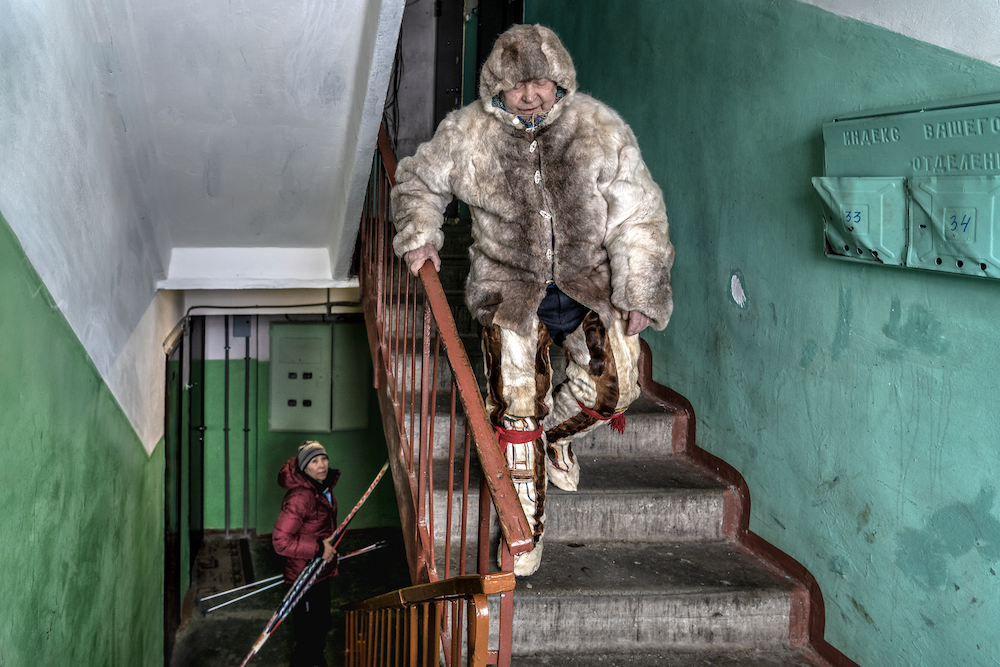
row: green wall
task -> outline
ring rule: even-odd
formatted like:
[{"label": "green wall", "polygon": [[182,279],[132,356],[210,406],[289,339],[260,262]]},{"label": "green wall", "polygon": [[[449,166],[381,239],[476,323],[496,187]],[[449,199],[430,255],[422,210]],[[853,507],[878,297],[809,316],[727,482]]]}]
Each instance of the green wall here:
[{"label": "green wall", "polygon": [[[205,408],[204,525],[207,530],[223,530],[225,525],[225,361],[204,361]],[[244,523],[243,489],[244,485],[244,388],[246,370],[243,358],[243,338],[231,342],[231,354],[240,358],[230,360],[229,419],[230,529],[241,533]],[[249,417],[250,491],[252,499],[255,489],[257,440],[258,432],[256,426],[257,360],[250,359],[250,413]],[[252,530],[255,526],[255,504],[251,502],[249,523]]]},{"label": "green wall", "polygon": [[128,667],[163,663],[163,443],[148,458],[136,434],[74,334],[32,268],[6,221],[0,218],[0,462],[0,666],[63,664]]},{"label": "green wall", "polygon": [[[560,34],[578,66],[580,88],[612,104],[635,129],[646,160],[665,193],[677,257],[673,275],[676,311],[668,330],[646,336],[654,350],[656,379],[689,397],[698,416],[699,445],[732,463],[746,478],[753,498],[751,528],[808,567],[823,588],[827,613],[827,640],[862,665],[992,665],[1000,651],[1000,506],[997,502],[1000,456],[997,444],[1000,361],[1000,284],[992,281],[840,262],[824,258],[819,201],[808,179],[822,174],[822,123],[849,112],[1000,91],[1000,71],[993,66],[789,0],[634,1],[528,0],[525,20],[549,25]],[[729,294],[733,274],[742,281],[748,300],[742,309]]]},{"label": "green wall", "polygon": [[[376,395],[369,382],[369,424],[367,429],[327,433],[273,432],[268,429],[270,362],[251,359],[250,418],[250,528],[260,534],[271,533],[286,490],[277,485],[277,473],[305,439],[317,440],[326,447],[333,467],[341,470],[342,476],[335,490],[342,519],[360,497],[388,457]],[[205,361],[206,426],[205,439],[205,528],[212,530],[225,529],[224,454],[225,361]],[[231,353],[242,358],[230,361],[230,530],[241,534],[243,526],[244,376],[242,338],[239,343],[232,343]],[[383,480],[351,525],[351,529],[399,525],[398,512],[391,480]],[[357,353],[368,356],[368,348],[365,344]]]}]

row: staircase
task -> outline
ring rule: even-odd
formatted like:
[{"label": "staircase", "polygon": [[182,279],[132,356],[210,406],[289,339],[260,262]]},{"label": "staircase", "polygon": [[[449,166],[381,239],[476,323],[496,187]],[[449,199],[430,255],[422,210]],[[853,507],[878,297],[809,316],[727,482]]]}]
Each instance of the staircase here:
[{"label": "staircase", "polygon": [[[604,428],[573,443],[582,471],[579,491],[571,493],[547,487],[545,548],[542,566],[534,576],[518,579],[514,598],[513,665],[590,665],[733,666],[784,667],[828,664],[811,651],[790,646],[794,587],[729,541],[724,531],[726,502],[732,486],[675,457],[676,411],[644,387],[643,395],[627,412],[628,426],[623,435]],[[469,264],[465,251],[471,241],[468,225],[447,226],[441,277],[474,368],[481,377],[482,357],[475,328],[460,296]],[[435,512],[443,513],[447,498],[444,491],[435,492]],[[447,475],[448,461],[437,458],[436,475]],[[435,429],[446,429],[446,414],[437,419]],[[553,366],[559,368],[561,357],[553,347]],[[443,552],[443,534],[438,536],[438,553]]]}]

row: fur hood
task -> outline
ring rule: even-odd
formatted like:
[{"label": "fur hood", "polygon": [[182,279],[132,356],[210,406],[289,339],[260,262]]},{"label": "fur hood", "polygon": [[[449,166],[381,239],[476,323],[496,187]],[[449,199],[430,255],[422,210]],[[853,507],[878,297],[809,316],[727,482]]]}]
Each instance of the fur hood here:
[{"label": "fur hood", "polygon": [[[554,32],[542,25],[515,25],[503,33],[497,40],[480,73],[479,98],[486,112],[507,122],[512,115],[493,105],[493,99],[503,91],[513,88],[517,83],[542,78],[549,79],[565,91],[565,99],[573,96],[577,89],[576,72],[570,55]],[[563,106],[560,102],[556,103],[543,124],[552,124],[560,114]]]}]

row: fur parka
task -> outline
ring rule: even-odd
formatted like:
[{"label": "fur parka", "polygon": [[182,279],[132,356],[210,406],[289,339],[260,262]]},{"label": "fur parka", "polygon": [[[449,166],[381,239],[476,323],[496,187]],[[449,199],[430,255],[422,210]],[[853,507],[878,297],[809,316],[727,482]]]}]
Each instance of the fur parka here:
[{"label": "fur parka", "polygon": [[[485,327],[494,324],[527,335],[548,284],[554,283],[566,294],[596,312],[607,325],[621,317],[620,311],[640,310],[662,331],[672,312],[670,272],[674,256],[662,194],[643,161],[633,132],[617,113],[604,104],[576,90],[576,75],[570,56],[552,31],[541,26],[517,25],[499,37],[481,72],[479,100],[449,114],[440,124],[433,138],[419,147],[415,155],[399,161],[391,199],[396,230],[394,249],[398,256],[427,244],[443,246],[443,212],[454,195],[469,205],[473,218],[470,272],[466,284],[466,301],[471,312]],[[524,123],[493,102],[495,98],[518,82],[540,78],[552,79],[564,92],[535,131],[524,130]]]}]

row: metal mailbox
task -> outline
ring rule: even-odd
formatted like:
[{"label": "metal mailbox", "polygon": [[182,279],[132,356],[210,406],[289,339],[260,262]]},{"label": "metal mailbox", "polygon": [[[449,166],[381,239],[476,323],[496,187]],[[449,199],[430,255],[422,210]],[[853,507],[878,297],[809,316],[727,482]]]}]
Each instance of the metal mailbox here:
[{"label": "metal mailbox", "polygon": [[904,178],[876,178],[819,177],[812,180],[824,203],[827,253],[867,262],[903,265],[907,241],[905,224],[907,212],[906,185]]},{"label": "metal mailbox", "polygon": [[1000,193],[1000,176],[972,176],[971,177],[917,178],[908,182],[911,202],[907,266],[985,277],[1000,278],[1000,249],[995,234],[998,224],[997,198]]},{"label": "metal mailbox", "polygon": [[811,179],[823,205],[825,253],[834,258],[1000,279],[1000,251],[993,239],[1000,233],[996,199],[1000,188],[1000,95],[861,113],[824,124],[824,176]]}]

